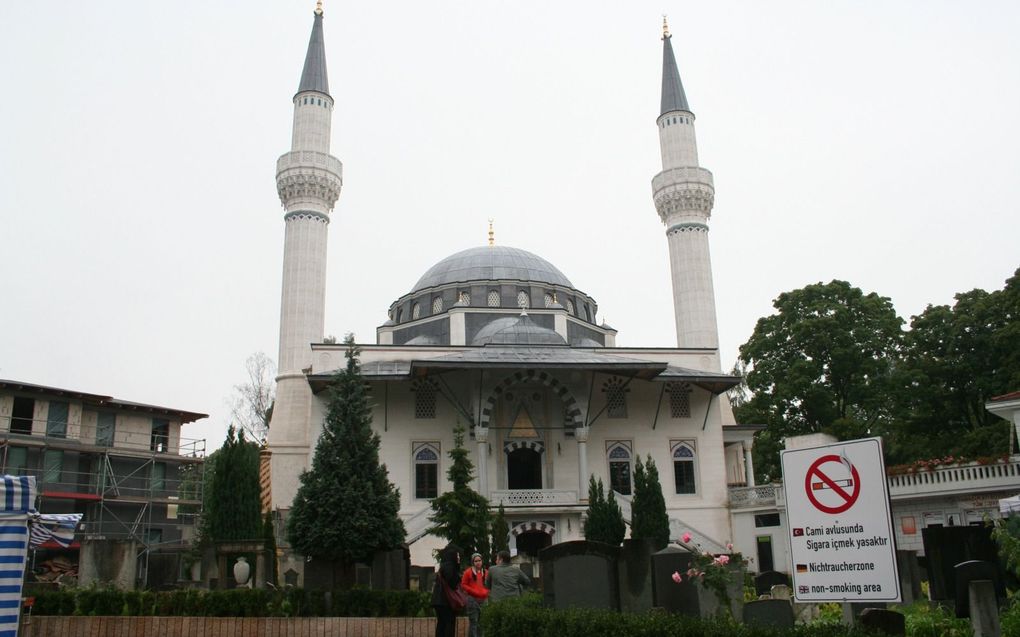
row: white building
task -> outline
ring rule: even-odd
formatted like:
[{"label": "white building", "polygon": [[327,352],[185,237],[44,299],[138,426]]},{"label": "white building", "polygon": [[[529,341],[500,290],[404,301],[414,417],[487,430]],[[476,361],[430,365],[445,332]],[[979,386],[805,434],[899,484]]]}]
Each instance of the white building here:
[{"label": "white building", "polygon": [[[676,316],[677,344],[654,348],[617,348],[615,329],[597,320],[598,304],[550,262],[523,249],[494,245],[494,241],[442,258],[388,308],[388,320],[377,329],[377,343],[362,346],[362,364],[374,401],[373,426],[381,437],[381,457],[398,487],[414,564],[430,564],[439,539],[424,535],[431,499],[444,490],[455,424],[462,423],[471,434],[467,443],[478,474],[476,490],[506,508],[517,550],[530,555],[549,543],[580,538],[589,475],[595,474],[619,493],[627,515],[634,459],[650,455],[659,468],[674,536],[690,531],[706,548],[721,551],[732,536],[727,486],[749,483],[751,427],[736,427],[724,392],[739,380],[721,372],[707,228],[714,197],[712,174],[698,164],[695,121],[680,80],[669,36],[664,24],[661,113],[655,122],[659,130],[662,171],[652,179],[653,203],[665,227]],[[292,148],[278,160],[277,180],[286,225],[277,400],[269,433],[273,505],[285,518],[296,492],[301,471],[310,464],[327,405],[322,391],[344,361],[344,346],[323,343],[326,249],[329,220],[342,185],[340,161],[329,154],[332,107],[326,71],[322,8],[318,8],[294,107]],[[283,568],[301,571],[301,559],[290,557]]]}]

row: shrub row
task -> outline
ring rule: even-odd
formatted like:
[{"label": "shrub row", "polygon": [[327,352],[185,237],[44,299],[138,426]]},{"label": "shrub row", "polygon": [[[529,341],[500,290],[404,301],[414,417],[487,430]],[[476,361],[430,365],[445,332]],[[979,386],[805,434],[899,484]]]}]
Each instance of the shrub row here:
[{"label": "shrub row", "polygon": [[510,600],[486,606],[481,615],[482,633],[488,637],[588,637],[607,635],[618,637],[779,637],[862,637],[868,633],[859,629],[851,629],[834,622],[797,626],[793,631],[741,625],[728,618],[706,620],[663,613],[622,613],[606,610],[585,609],[553,610],[542,607],[535,597],[518,600]]},{"label": "shrub row", "polygon": [[144,591],[125,591],[109,588],[71,588],[58,590],[26,591],[27,595],[34,595],[33,615],[120,616],[202,616],[235,617],[411,617],[431,615],[430,594],[416,591],[384,591],[357,589],[333,592],[328,596],[323,591],[308,591],[296,588],[281,590],[239,589],[216,591],[189,589],[160,592]]}]

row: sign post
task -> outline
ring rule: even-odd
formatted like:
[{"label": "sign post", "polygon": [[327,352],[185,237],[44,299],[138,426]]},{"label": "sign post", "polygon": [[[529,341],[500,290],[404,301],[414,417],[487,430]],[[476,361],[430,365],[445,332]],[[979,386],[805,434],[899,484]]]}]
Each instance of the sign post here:
[{"label": "sign post", "polygon": [[880,438],[869,438],[811,448],[786,450],[781,455],[792,561],[793,594],[798,602],[899,602],[901,598],[895,551],[895,541]]}]

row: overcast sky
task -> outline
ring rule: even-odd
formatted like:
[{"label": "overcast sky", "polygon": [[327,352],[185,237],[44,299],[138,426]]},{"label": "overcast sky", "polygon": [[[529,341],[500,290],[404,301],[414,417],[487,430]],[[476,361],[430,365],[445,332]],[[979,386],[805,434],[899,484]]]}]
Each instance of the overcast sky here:
[{"label": "overcast sky", "polygon": [[[778,293],[836,277],[891,298],[903,319],[972,288],[999,289],[1020,263],[1020,2],[827,2],[326,2],[324,26],[331,92],[335,100],[332,153],[344,162],[344,188],[330,224],[326,332],[371,343],[390,303],[408,290],[430,265],[451,253],[485,243],[488,217],[495,218],[497,243],[527,249],[549,260],[599,303],[599,316],[619,330],[618,346],[674,346],[675,336],[666,239],[651,198],[650,179],[660,170],[657,128],[661,67],[660,14],[669,13],[680,73],[696,122],[701,164],[715,174],[716,196],[710,235],[723,364],[727,369]],[[244,359],[258,350],[277,358],[283,214],[275,189],[275,159],[290,147],[292,106],[312,22],[313,0],[126,2],[0,2],[0,376],[211,414],[184,434],[219,446],[227,423],[226,399],[244,378]]]}]

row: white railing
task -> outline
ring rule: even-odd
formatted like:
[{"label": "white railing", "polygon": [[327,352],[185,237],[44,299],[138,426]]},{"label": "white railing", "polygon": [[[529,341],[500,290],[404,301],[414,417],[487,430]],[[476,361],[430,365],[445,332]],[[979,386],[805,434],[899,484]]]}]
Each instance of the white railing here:
[{"label": "white railing", "polygon": [[[679,519],[669,518],[670,532],[670,541],[677,542],[688,532],[691,536],[692,544],[700,546],[702,550],[718,553],[723,553],[728,551],[722,542],[712,538]],[[615,496],[625,522],[630,526],[632,513],[632,497],[624,495],[618,492],[614,492]]]},{"label": "white railing", "polygon": [[777,492],[782,488],[775,485],[759,485],[761,486],[743,487],[730,487],[729,492],[730,508],[746,508],[766,506],[775,506],[777,503]]},{"label": "white railing", "polygon": [[545,489],[528,489],[526,490],[495,490],[490,493],[489,498],[491,504],[497,507],[501,502],[505,507],[520,506],[557,505],[579,505],[578,491]]},{"label": "white railing", "polygon": [[432,523],[429,519],[432,513],[432,506],[426,506],[415,514],[410,514],[403,519],[406,533],[406,543],[411,544],[424,537],[427,533],[427,529],[431,527]]},{"label": "white railing", "polygon": [[338,176],[342,175],[342,163],[336,158],[326,153],[314,151],[300,150],[302,151],[292,151],[284,154],[278,159],[277,166],[277,174],[289,168],[308,166],[318,167],[323,168],[332,173]]},{"label": "white railing", "polygon": [[888,476],[890,499],[910,498],[921,495],[944,494],[948,495],[960,492],[971,492],[981,490],[1020,490],[1020,458],[1014,457],[1005,462],[996,462],[984,465],[975,463],[962,465],[939,467],[933,469]]}]

